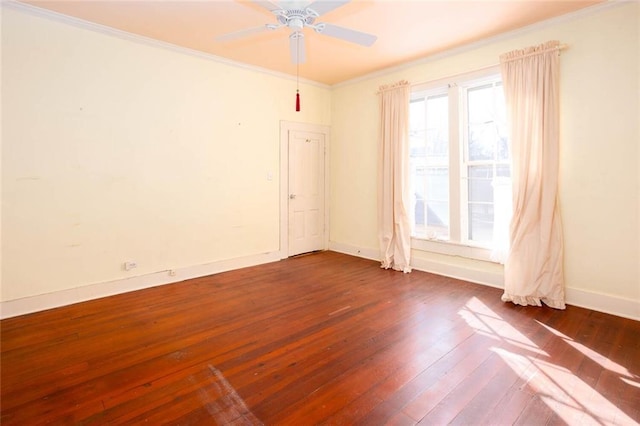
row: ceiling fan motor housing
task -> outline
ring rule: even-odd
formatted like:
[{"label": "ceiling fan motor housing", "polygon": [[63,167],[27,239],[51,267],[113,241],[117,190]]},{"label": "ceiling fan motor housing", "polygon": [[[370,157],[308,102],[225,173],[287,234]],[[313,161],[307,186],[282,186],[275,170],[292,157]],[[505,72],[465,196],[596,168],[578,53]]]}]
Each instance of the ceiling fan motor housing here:
[{"label": "ceiling fan motor housing", "polygon": [[283,25],[286,26],[294,32],[301,31],[305,26],[309,26],[313,27],[313,24],[318,15],[315,11],[308,9],[302,10],[295,9],[291,10],[279,10],[274,12],[277,16],[278,22]]},{"label": "ceiling fan motor housing", "polygon": [[316,23],[316,19],[328,12],[350,2],[352,0],[315,0],[307,7],[302,6],[309,0],[294,0],[285,2],[292,5],[291,9],[283,8],[284,0],[280,0],[278,5],[270,0],[249,0],[275,15],[277,22],[263,25],[259,27],[239,31],[218,37],[220,41],[232,40],[241,36],[268,30],[275,30],[286,27],[290,30],[289,40],[291,60],[295,64],[304,63],[306,57],[303,31],[306,26],[318,33],[364,46],[371,46],[377,38],[376,36],[336,25],[324,23]]}]

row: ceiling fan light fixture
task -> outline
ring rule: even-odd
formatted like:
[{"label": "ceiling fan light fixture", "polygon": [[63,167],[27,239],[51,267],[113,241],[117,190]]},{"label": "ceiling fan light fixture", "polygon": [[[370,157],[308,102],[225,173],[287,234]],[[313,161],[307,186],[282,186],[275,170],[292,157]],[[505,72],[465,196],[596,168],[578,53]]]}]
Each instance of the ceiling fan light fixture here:
[{"label": "ceiling fan light fixture", "polygon": [[293,17],[295,18],[291,18],[288,22],[288,27],[293,31],[291,32],[296,32],[300,31],[304,28],[305,24],[305,21],[300,17]]}]

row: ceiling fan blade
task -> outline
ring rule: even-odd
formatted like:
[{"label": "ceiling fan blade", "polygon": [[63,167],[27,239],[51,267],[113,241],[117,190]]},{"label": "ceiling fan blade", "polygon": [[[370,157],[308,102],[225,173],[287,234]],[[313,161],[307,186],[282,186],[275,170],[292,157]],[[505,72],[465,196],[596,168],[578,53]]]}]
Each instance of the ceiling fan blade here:
[{"label": "ceiling fan blade", "polygon": [[304,37],[303,33],[299,32],[294,32],[289,36],[290,42],[290,51],[291,59],[292,63],[297,64],[305,63],[306,59],[306,53]]},{"label": "ceiling fan blade", "polygon": [[267,0],[252,0],[252,4],[253,3],[262,7],[272,12],[278,10],[282,10],[282,7],[279,6]]},{"label": "ceiling fan blade", "polygon": [[315,26],[315,31],[322,34],[358,44],[365,46],[370,46],[377,40],[377,36],[342,27],[330,24],[320,23]]},{"label": "ceiling fan blade", "polygon": [[286,10],[296,9],[297,10],[303,10],[312,2],[308,0],[279,0],[275,3],[279,5],[281,9]]},{"label": "ceiling fan blade", "polygon": [[273,29],[267,25],[263,25],[259,27],[250,28],[237,31],[230,33],[224,34],[216,37],[215,40],[222,42],[234,40],[242,37],[262,32]]},{"label": "ceiling fan blade", "polygon": [[331,1],[317,0],[307,7],[307,8],[312,10],[318,13],[318,15],[322,15],[341,6],[350,2],[352,0]]}]

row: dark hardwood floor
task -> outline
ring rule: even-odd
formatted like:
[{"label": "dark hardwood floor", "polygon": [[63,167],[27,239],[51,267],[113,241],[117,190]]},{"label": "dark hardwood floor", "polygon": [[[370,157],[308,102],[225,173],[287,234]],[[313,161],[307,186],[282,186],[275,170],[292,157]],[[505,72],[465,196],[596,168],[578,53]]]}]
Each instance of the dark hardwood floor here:
[{"label": "dark hardwood floor", "polygon": [[516,424],[529,425],[562,424],[631,425],[640,423],[640,322],[570,306],[564,312],[547,308],[521,307],[500,302],[501,290],[416,271],[406,274],[380,269],[375,262],[331,252],[325,252],[97,300],[1,321],[1,425],[63,424],[298,425],[326,424],[397,425],[430,424]]}]

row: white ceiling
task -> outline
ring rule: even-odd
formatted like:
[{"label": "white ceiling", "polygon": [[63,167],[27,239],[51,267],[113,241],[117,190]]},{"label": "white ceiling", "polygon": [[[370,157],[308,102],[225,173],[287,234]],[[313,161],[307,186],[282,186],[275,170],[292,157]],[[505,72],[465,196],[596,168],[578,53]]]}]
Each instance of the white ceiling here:
[{"label": "white ceiling", "polygon": [[[369,48],[316,33],[309,29],[304,29],[307,61],[299,67],[300,77],[325,84],[331,85],[379,70],[422,58],[476,41],[520,28],[599,3],[604,0],[576,0],[560,1],[538,0],[416,0],[411,1],[355,0],[322,16],[317,22],[325,22],[376,35],[379,39]],[[290,62],[288,29],[284,28],[247,36],[237,40],[221,42],[215,38],[226,33],[276,22],[276,17],[266,9],[250,1],[218,0],[187,1],[144,0],[134,1],[110,0],[21,0],[26,3],[80,19],[247,64],[292,75],[296,75],[296,66]]]}]

